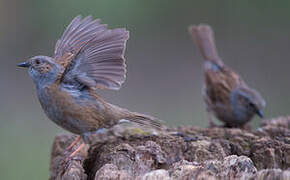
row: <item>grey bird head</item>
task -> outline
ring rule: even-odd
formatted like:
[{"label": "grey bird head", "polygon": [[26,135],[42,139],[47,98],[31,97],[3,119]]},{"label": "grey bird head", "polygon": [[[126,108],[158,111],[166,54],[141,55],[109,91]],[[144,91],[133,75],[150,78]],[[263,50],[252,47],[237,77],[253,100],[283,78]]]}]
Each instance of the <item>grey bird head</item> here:
[{"label": "grey bird head", "polygon": [[263,113],[262,109],[264,108],[266,104],[265,101],[258,92],[252,89],[246,88],[239,88],[235,90],[234,90],[231,95],[231,102],[234,109],[234,114],[235,112],[236,117],[242,121],[247,121],[251,119],[256,113],[261,118],[263,117]]},{"label": "grey bird head", "polygon": [[37,87],[39,87],[47,85],[55,82],[61,72],[62,67],[57,63],[50,57],[46,56],[35,56],[24,62],[18,64],[19,67],[23,67],[28,68],[28,71],[30,76],[33,80]]}]

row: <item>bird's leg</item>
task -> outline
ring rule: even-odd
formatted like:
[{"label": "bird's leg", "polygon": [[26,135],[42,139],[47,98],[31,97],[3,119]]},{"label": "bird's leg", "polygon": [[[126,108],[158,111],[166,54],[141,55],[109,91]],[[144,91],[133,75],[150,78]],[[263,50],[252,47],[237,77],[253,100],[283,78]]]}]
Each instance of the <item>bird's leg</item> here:
[{"label": "bird's leg", "polygon": [[83,143],[75,150],[71,153],[70,152],[77,143],[82,139],[81,136],[78,136],[70,145],[65,151],[65,153],[64,153],[66,158],[64,159],[68,159],[71,158],[76,154],[84,147],[85,143]]},{"label": "bird's leg", "polygon": [[71,153],[69,157],[70,157],[70,158],[75,156],[78,152],[80,152],[85,145],[85,143],[82,143],[75,151]]},{"label": "bird's leg", "polygon": [[246,123],[240,127],[242,128],[240,129],[251,131],[252,129],[251,124],[248,122]]},{"label": "bird's leg", "polygon": [[208,107],[207,109],[207,115],[209,123],[209,128],[213,128],[218,126],[215,124],[213,120],[213,116],[211,111]]},{"label": "bird's leg", "polygon": [[204,85],[202,89],[202,94],[205,101],[207,116],[209,123],[209,128],[217,127],[218,126],[214,123],[213,118],[212,110],[210,106],[212,104],[206,92],[206,85]]},{"label": "bird's leg", "polygon": [[70,146],[66,148],[65,152],[67,152],[71,151],[74,146],[81,140],[81,136],[78,136],[70,145]]}]

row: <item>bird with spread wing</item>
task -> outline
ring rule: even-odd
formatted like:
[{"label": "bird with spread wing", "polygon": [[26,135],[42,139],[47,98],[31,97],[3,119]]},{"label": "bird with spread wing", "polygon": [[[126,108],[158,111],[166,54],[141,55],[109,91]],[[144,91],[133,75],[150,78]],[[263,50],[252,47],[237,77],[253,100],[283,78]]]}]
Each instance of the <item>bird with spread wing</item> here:
[{"label": "bird with spread wing", "polygon": [[70,149],[82,139],[85,141],[70,155],[73,156],[83,147],[86,142],[87,136],[91,133],[97,132],[105,128],[110,128],[123,120],[132,122],[142,126],[153,127],[157,129],[161,127],[161,122],[156,118],[124,109],[106,102],[96,93],[96,89],[106,89],[119,90],[126,77],[126,67],[124,55],[126,44],[129,37],[129,33],[125,28],[108,29],[106,24],[100,24],[100,19],[93,20],[91,16],[84,18],[77,16],[72,21],[56,44],[54,57],[42,56],[35,56],[17,66],[27,67],[30,75],[36,87],[37,93],[40,103],[46,114],[53,122],[65,129],[73,133],[80,135],[71,145],[68,149]]}]

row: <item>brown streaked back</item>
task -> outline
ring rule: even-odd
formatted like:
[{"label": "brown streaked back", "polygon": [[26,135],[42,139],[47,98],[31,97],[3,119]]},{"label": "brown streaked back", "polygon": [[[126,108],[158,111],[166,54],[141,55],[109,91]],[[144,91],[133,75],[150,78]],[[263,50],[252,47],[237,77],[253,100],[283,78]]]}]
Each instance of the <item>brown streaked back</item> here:
[{"label": "brown streaked back", "polygon": [[207,96],[211,98],[212,103],[217,103],[215,102],[224,103],[229,103],[229,94],[235,89],[241,86],[247,86],[244,81],[240,78],[240,76],[229,68],[225,66],[223,66],[219,71],[215,71],[211,69],[209,69],[205,70],[205,81],[207,89]]}]

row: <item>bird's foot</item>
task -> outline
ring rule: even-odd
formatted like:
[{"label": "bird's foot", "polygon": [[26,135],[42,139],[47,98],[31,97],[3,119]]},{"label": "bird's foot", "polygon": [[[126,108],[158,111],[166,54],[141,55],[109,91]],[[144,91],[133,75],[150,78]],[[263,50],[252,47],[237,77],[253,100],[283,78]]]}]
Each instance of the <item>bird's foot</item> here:
[{"label": "bird's foot", "polygon": [[79,155],[72,156],[70,155],[66,155],[60,162],[58,168],[59,173],[57,174],[63,174],[70,168],[73,163],[72,163],[73,161],[77,161],[81,162],[83,158]]},{"label": "bird's foot", "polygon": [[209,125],[208,128],[212,128],[221,127],[217,125],[212,121],[209,121]]},{"label": "bird's foot", "polygon": [[68,152],[70,151],[65,151],[65,153],[64,157],[61,161],[58,168],[60,170],[63,172],[65,172],[69,167],[71,163],[72,165],[72,161],[81,161],[82,159],[83,158],[79,155],[78,154],[83,148],[85,145],[84,143],[80,145],[76,150],[71,153]]},{"label": "bird's foot", "polygon": [[207,113],[209,125],[208,128],[214,128],[219,126],[215,124],[213,118],[213,116],[210,109],[207,109]]},{"label": "bird's foot", "polygon": [[244,124],[241,128],[241,129],[251,131],[252,129],[252,125],[251,127],[250,123],[248,123]]},{"label": "bird's foot", "polygon": [[225,124],[221,127],[228,128],[238,128],[244,130],[248,130],[248,131],[252,130],[252,128],[250,124],[248,123],[244,124]]}]

